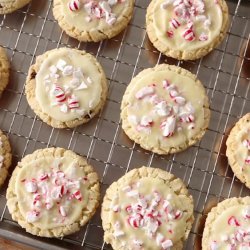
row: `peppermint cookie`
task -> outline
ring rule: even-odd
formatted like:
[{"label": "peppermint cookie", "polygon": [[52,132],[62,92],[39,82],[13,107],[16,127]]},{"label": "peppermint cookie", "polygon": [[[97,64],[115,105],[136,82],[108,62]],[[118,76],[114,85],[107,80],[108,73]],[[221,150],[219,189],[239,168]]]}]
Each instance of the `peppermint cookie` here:
[{"label": "peppermint cookie", "polygon": [[4,49],[1,46],[0,48],[0,95],[6,87],[8,83],[9,79],[9,71],[10,67],[8,59]]},{"label": "peppermint cookie", "polygon": [[0,187],[1,187],[5,180],[8,174],[8,168],[10,167],[12,158],[11,152],[11,148],[7,137],[5,136],[1,130],[0,131]]},{"label": "peppermint cookie", "polygon": [[132,16],[133,8],[134,4],[134,0],[92,0],[88,1],[84,0],[54,0],[54,4],[53,13],[55,18],[58,22],[61,28],[70,36],[84,42],[90,41],[97,42],[102,40],[111,38],[115,36],[123,30],[128,24]]},{"label": "peppermint cookie", "polygon": [[81,226],[85,225],[95,212],[99,202],[99,186],[98,177],[91,166],[87,164],[86,160],[71,151],[60,148],[49,148],[35,151],[34,153],[26,156],[19,162],[11,177],[7,191],[7,205],[13,220],[17,221],[28,232],[37,236],[50,237],[61,237],[75,232],[79,230]]},{"label": "peppermint cookie", "polygon": [[168,56],[181,60],[194,60],[206,55],[218,45],[224,38],[228,29],[229,17],[227,3],[223,0],[152,0],[147,9],[146,22],[146,27],[149,38],[154,45],[159,51]]},{"label": "peppermint cookie", "polygon": [[74,127],[87,122],[97,114],[105,102],[107,94],[107,84],[105,75],[103,69],[93,56],[83,51],[66,48],[62,48],[49,51],[38,57],[35,64],[30,68],[26,83],[26,95],[29,104],[36,114],[45,122],[53,127],[59,128]]},{"label": "peppermint cookie", "polygon": [[245,197],[243,198],[235,198],[227,199],[220,203],[215,207],[211,211],[208,215],[206,222],[202,240],[202,250],[222,250],[226,249],[235,250],[245,250],[250,249],[250,197]]},{"label": "peppermint cookie", "polygon": [[250,187],[250,113],[248,113],[240,119],[233,128],[230,133],[226,143],[227,147],[226,154],[228,158],[229,163],[234,173],[240,181],[241,180],[249,189]]},{"label": "peppermint cookie", "polygon": [[23,7],[28,4],[31,0],[0,0],[0,14],[6,14],[14,12],[14,11]]},{"label": "peppermint cookie", "polygon": [[192,74],[188,71],[179,67],[163,64],[152,68],[144,70],[137,75],[131,82],[127,88],[122,101],[121,112],[122,126],[126,134],[143,148],[159,154],[166,154],[179,152],[194,144],[201,139],[204,134],[209,123],[210,115],[208,100],[205,90],[200,81]]},{"label": "peppermint cookie", "polygon": [[193,200],[187,189],[182,181],[171,174],[160,169],[141,167],[142,168],[132,170],[116,182],[115,182],[107,189],[102,206],[102,211],[101,215],[104,231],[104,239],[106,243],[110,243],[114,250],[122,249],[126,250],[143,249],[151,249],[158,250],[167,249],[182,249],[183,243],[188,237],[193,221]]}]

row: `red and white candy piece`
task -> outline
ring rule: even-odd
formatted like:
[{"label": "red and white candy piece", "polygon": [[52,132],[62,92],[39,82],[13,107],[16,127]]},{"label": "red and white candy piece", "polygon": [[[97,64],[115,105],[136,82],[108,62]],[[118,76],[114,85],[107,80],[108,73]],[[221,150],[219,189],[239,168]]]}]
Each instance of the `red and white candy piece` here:
[{"label": "red and white candy piece", "polygon": [[39,178],[40,181],[44,181],[48,179],[49,178],[48,174],[42,174]]},{"label": "red and white candy piece", "polygon": [[35,210],[31,211],[29,211],[26,215],[26,219],[28,223],[32,223],[37,221],[38,220],[40,216],[40,212],[39,212]]},{"label": "red and white candy piece", "polygon": [[67,215],[66,208],[64,206],[60,206],[59,209],[59,213],[64,217],[68,216]]},{"label": "red and white candy piece", "polygon": [[192,21],[189,21],[187,24],[187,28],[193,30],[194,24]]},{"label": "red and white candy piece", "polygon": [[174,89],[172,89],[172,91],[171,89],[169,93],[171,98],[174,98],[178,96],[180,94]]},{"label": "red and white candy piece", "polygon": [[76,96],[72,95],[73,96],[69,97],[68,102],[69,107],[71,110],[76,109],[78,109],[80,106],[79,102]]},{"label": "red and white candy piece", "polygon": [[250,206],[248,206],[243,212],[243,217],[246,219],[250,219]]},{"label": "red and white candy piece", "polygon": [[37,191],[37,187],[38,188],[36,183],[32,181],[29,181],[25,183],[25,188],[27,192],[31,193],[35,193]]},{"label": "red and white candy piece", "polygon": [[148,87],[144,87],[137,92],[135,96],[137,99],[141,99],[149,95],[154,94],[155,90],[154,87],[150,86],[146,86]]},{"label": "red and white candy piece", "polygon": [[250,149],[250,140],[249,139],[245,139],[242,143],[244,147],[246,147],[249,151]]},{"label": "red and white candy piece", "polygon": [[250,156],[248,156],[245,160],[245,164],[249,165],[250,163]]},{"label": "red and white candy piece", "polygon": [[160,116],[166,116],[170,114],[171,110],[171,109],[172,108],[168,107],[167,102],[163,101],[162,101],[155,106],[156,113]]},{"label": "red and white candy piece", "polygon": [[238,220],[237,220],[235,216],[231,216],[228,220],[228,224],[231,226],[238,226],[236,227],[240,226],[240,224]]},{"label": "red and white candy piece", "polygon": [[61,105],[60,108],[61,112],[66,113],[68,112],[68,107],[65,103]]},{"label": "red and white candy piece", "polygon": [[163,80],[162,83],[162,85],[164,89],[168,89],[170,85],[170,84],[168,80]]},{"label": "red and white candy piece", "polygon": [[50,210],[54,205],[54,203],[51,199],[47,198],[47,200],[45,202],[45,206],[47,210]]},{"label": "red and white candy piece", "polygon": [[33,206],[36,207],[41,207],[42,204],[40,200],[41,199],[41,195],[37,193],[35,195],[34,193],[33,202]]},{"label": "red and white candy piece", "polygon": [[184,98],[181,96],[176,96],[174,99],[175,102],[180,105],[184,105],[186,101],[185,98]]},{"label": "red and white candy piece", "polygon": [[194,120],[194,116],[195,115],[191,114],[187,116],[186,121],[189,122],[193,122]]},{"label": "red and white candy piece", "polygon": [[53,200],[59,200],[61,197],[61,187],[59,186],[54,186],[51,190],[50,195]]},{"label": "red and white candy piece", "polygon": [[207,35],[204,33],[202,33],[199,37],[199,41],[204,41],[208,40],[208,35]]},{"label": "red and white candy piece", "polygon": [[83,200],[82,199],[82,195],[80,191],[81,190],[78,190],[74,192],[73,195],[75,198],[76,199],[79,201]]},{"label": "red and white candy piece", "polygon": [[173,18],[172,18],[169,23],[170,23],[170,27],[176,29],[179,27],[180,27],[181,24],[180,23],[177,19]]},{"label": "red and white candy piece", "polygon": [[164,200],[163,203],[163,208],[166,213],[167,211],[167,213],[172,211],[172,208],[169,201],[168,200]]},{"label": "red and white candy piece", "polygon": [[156,238],[156,242],[158,246],[160,246],[164,240],[164,236],[160,233],[157,233]]},{"label": "red and white candy piece", "polygon": [[142,215],[137,213],[137,214],[130,216],[129,215],[128,221],[129,225],[130,225],[135,228],[139,228],[141,224],[143,217]]},{"label": "red and white candy piece", "polygon": [[66,100],[66,96],[64,91],[60,86],[56,86],[54,90],[53,89],[53,93],[56,99],[57,103],[60,103],[58,104],[65,102]]},{"label": "red and white candy piece", "polygon": [[140,125],[144,127],[148,127],[152,126],[153,121],[151,117],[147,116],[144,116],[141,118]]},{"label": "red and white candy piece", "polygon": [[193,41],[195,39],[195,35],[192,29],[188,28],[187,29],[186,28],[182,34],[183,38],[188,41]]},{"label": "red and white candy piece", "polygon": [[120,211],[120,206],[118,205],[114,205],[112,208],[113,211],[117,213],[118,212]]},{"label": "red and white candy piece", "polygon": [[167,37],[172,38],[173,38],[174,34],[175,33],[171,30],[168,30],[166,33]]},{"label": "red and white candy piece", "polygon": [[171,240],[167,239],[168,240],[163,241],[161,245],[164,250],[167,249],[171,249],[169,248],[173,246],[173,242]]},{"label": "red and white candy piece", "polygon": [[80,9],[81,5],[81,4],[80,0],[70,0],[68,4],[69,9],[72,11],[76,11]]},{"label": "red and white candy piece", "polygon": [[136,239],[134,239],[133,242],[136,247],[142,247],[143,245],[143,241]]},{"label": "red and white candy piece", "polygon": [[173,135],[175,130],[176,124],[176,118],[175,116],[172,116],[168,117],[165,121],[161,123],[161,128],[163,132],[163,136],[165,137],[169,137]]},{"label": "red and white candy piece", "polygon": [[177,210],[175,213],[175,215],[174,219],[180,219],[182,217],[183,213],[181,210]]}]

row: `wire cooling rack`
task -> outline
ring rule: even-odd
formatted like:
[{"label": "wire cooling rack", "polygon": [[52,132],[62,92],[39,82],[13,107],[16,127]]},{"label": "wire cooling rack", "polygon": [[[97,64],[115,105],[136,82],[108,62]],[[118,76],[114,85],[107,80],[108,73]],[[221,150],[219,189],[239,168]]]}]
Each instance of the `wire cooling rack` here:
[{"label": "wire cooling rack", "polygon": [[[250,111],[250,36],[250,0],[227,1],[230,11],[230,28],[228,34],[222,44],[207,56],[199,60],[183,62],[168,58],[157,52],[149,41],[145,31],[145,15],[149,0],[137,0],[135,5],[134,16],[127,29],[118,36],[110,40],[99,43],[80,43],[64,34],[58,26],[52,15],[52,1],[41,0],[37,1],[33,0],[31,4],[13,14],[0,16],[0,45],[6,49],[11,63],[11,77],[10,82],[0,101],[0,128],[9,136],[13,151],[13,165],[11,172],[15,165],[21,158],[39,148],[44,148],[54,146],[67,148],[87,157],[89,163],[93,165],[100,176],[102,195],[110,184],[126,173],[130,169],[144,165],[157,167],[169,171],[184,180],[195,201],[195,222],[186,245],[185,250],[201,249],[201,237],[206,215],[210,208],[220,200],[228,197],[249,195],[249,191],[236,179],[227,163],[225,152],[225,142],[232,126],[242,115]],[[121,99],[127,85],[136,74],[145,68],[152,67],[156,64],[163,62],[181,66],[193,72],[204,84],[210,99],[212,114],[210,126],[201,142],[181,153],[164,157],[145,151],[128,139],[122,130],[119,116]],[[59,130],[49,127],[38,118],[28,106],[24,92],[24,84],[29,66],[34,63],[35,57],[51,49],[64,46],[73,47],[85,50],[96,56],[104,68],[109,82],[109,93],[107,103],[99,115],[89,123],[72,130],[68,129]],[[39,249],[112,249],[104,244],[99,209],[93,219],[77,233],[62,239],[47,239],[32,236],[26,233],[12,220],[7,208],[5,197],[8,179],[0,192],[0,236],[21,242]]]}]

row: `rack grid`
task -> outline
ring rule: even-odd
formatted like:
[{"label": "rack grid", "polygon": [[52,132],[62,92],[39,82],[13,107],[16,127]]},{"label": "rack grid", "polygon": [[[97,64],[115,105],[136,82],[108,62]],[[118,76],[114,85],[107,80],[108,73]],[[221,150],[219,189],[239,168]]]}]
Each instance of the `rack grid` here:
[{"label": "rack grid", "polygon": [[[109,185],[130,170],[143,165],[157,167],[169,171],[184,181],[194,198],[195,204],[195,222],[184,249],[201,249],[201,237],[206,215],[210,208],[219,201],[229,197],[249,195],[249,190],[235,178],[227,162],[225,154],[225,142],[229,132],[234,124],[241,116],[250,111],[250,0],[227,0],[230,12],[230,26],[229,31],[222,44],[211,53],[205,57],[195,61],[180,61],[165,57],[155,49],[149,41],[145,29],[145,15],[149,0],[136,0],[133,18],[126,30],[116,37],[99,43],[80,43],[63,33],[54,19],[52,13],[52,0],[35,1],[12,14],[0,16],[0,43],[7,51],[11,64],[11,76],[10,83],[0,99],[0,128],[10,137],[13,153],[13,168],[21,158],[37,149],[55,146],[70,149],[81,155],[85,156],[90,164],[94,166],[100,177],[102,197]],[[201,80],[205,86],[210,100],[212,113],[210,125],[202,141],[181,153],[167,156],[160,156],[142,149],[127,138],[122,129],[119,115],[121,99],[126,87],[134,76],[142,70],[163,62],[180,66],[189,70]],[[64,46],[83,49],[92,54],[98,59],[104,68],[109,82],[109,90],[108,99],[105,106],[98,116],[87,124],[76,128],[59,130],[50,127],[44,123],[32,112],[27,103],[24,91],[24,84],[28,69],[34,62],[36,57],[48,50]],[[7,208],[5,196],[8,180],[0,191],[0,236],[21,242],[39,249],[112,249],[109,245],[103,244],[103,231],[101,226],[100,209],[88,224],[77,233],[61,239],[46,239],[32,236],[26,233],[12,220]]]}]

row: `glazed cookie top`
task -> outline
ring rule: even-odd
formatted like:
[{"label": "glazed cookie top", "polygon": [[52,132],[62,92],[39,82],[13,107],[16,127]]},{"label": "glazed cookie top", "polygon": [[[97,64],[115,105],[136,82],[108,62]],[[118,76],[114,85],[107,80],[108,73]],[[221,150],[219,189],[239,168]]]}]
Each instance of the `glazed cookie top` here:
[{"label": "glazed cookie top", "polygon": [[155,71],[152,69],[151,71],[141,72],[139,77],[128,87],[124,101],[126,103],[127,121],[134,131],[139,133],[144,142],[155,147],[160,143],[163,148],[176,148],[197,135],[203,129],[204,125],[205,115],[204,106],[207,102],[207,98],[204,89],[201,84],[197,84],[193,78],[186,74],[181,74],[174,70],[164,68],[163,70]]},{"label": "glazed cookie top", "polygon": [[36,87],[35,91],[36,99],[43,112],[47,114],[58,121],[65,122],[79,118],[87,114],[97,106],[100,102],[103,89],[102,88],[102,75],[93,58],[88,54],[83,55],[76,50],[73,50],[65,48],[51,51],[42,63],[36,76]]},{"label": "glazed cookie top", "polygon": [[217,0],[154,0],[155,3],[152,16],[152,20],[156,35],[159,40],[173,50],[195,50],[206,46],[219,36],[222,27],[223,17],[221,8]]},{"label": "glazed cookie top", "polygon": [[115,194],[111,203],[111,210],[110,215],[111,224],[114,226],[113,237],[119,240],[122,246],[125,246],[129,249],[169,249],[185,235],[187,223],[186,222],[190,216],[183,209],[182,203],[184,200],[179,197],[161,180],[148,177],[145,177],[135,182],[132,180],[128,183]]},{"label": "glazed cookie top", "polygon": [[227,208],[216,218],[211,226],[210,230],[211,234],[209,237],[209,245],[208,249],[214,250],[233,249],[245,250],[249,249],[250,243],[250,205],[244,204],[236,204]]},{"label": "glazed cookie top", "polygon": [[74,223],[81,217],[82,211],[87,205],[88,199],[88,179],[83,168],[78,165],[77,161],[72,160],[70,157],[62,157],[58,158],[52,157],[45,157],[30,161],[30,163],[23,166],[18,173],[15,184],[15,191],[17,198],[20,212],[29,224],[30,223],[43,230],[52,229],[57,227]]},{"label": "glazed cookie top", "polygon": [[63,3],[63,12],[65,20],[68,24],[74,27],[80,31],[90,31],[93,29],[99,30],[103,30],[107,27],[111,27],[116,24],[118,17],[122,15],[127,5],[128,0],[101,0],[103,1],[95,0],[86,1],[84,0],[61,0]]}]

